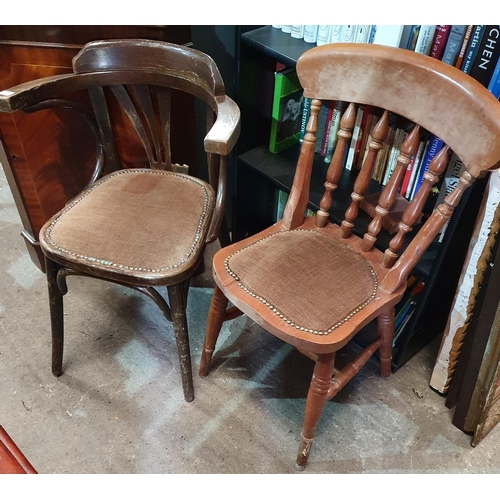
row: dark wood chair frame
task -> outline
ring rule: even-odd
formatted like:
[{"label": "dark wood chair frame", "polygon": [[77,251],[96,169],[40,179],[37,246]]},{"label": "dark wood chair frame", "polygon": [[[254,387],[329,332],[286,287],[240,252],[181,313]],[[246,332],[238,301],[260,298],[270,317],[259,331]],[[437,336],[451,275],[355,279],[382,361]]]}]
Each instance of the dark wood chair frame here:
[{"label": "dark wood chair frame", "polygon": [[[361,368],[375,352],[379,352],[381,377],[390,377],[395,306],[404,295],[408,275],[451,216],[466,189],[478,178],[497,168],[500,160],[500,103],[479,83],[457,69],[432,58],[406,50],[369,44],[335,44],[313,48],[301,56],[297,63],[297,71],[305,96],[312,99],[311,113],[297,163],[294,180],[282,220],[256,235],[221,249],[214,257],[213,273],[216,284],[210,310],[199,372],[200,376],[206,377],[222,323],[242,312],[272,334],[294,346],[316,362],[306,403],[304,421],[296,464],[297,469],[303,470],[308,460],[317,424],[326,401],[334,397]],[[326,234],[348,246],[369,263],[376,275],[378,283],[375,298],[326,335],[300,328],[276,313],[265,297],[247,292],[225,263],[227,258],[268,236],[297,229],[306,229]],[[368,153],[354,183],[350,205],[340,226],[328,220],[333,196],[341,175],[344,153],[350,142],[355,119],[355,103],[375,106],[384,112],[372,132]],[[405,118],[414,124],[401,148],[393,174],[379,196],[376,213],[363,237],[353,234],[352,230],[371,177],[377,156],[387,132],[389,112]],[[397,231],[384,253],[374,246],[382,226],[382,218],[389,212],[398,192],[407,166],[417,150],[422,129],[437,135],[446,144],[429,165],[421,187],[405,211]],[[316,217],[305,217],[320,107],[325,100],[350,102],[342,117],[336,149],[326,175],[325,190]],[[455,188],[434,211],[405,249],[405,236],[412,232],[429,193],[446,167],[451,150],[455,152],[466,167]],[[339,371],[334,367],[335,353],[372,320],[377,322],[378,338],[361,352],[355,360]],[[226,310],[229,299],[234,306]],[[287,290],[291,297],[297,290]],[[305,256],[313,267],[310,255]]]},{"label": "dark wood chair frame", "polygon": [[[149,40],[130,39],[90,42],[73,58],[73,73],[31,81],[0,92],[0,111],[32,113],[44,109],[67,109],[78,113],[86,120],[96,139],[96,159],[92,174],[85,189],[90,189],[104,174],[121,169],[115,134],[105,92],[113,93],[143,144],[148,160],[146,168],[171,171],[183,171],[184,166],[172,163],[170,145],[170,89],[191,94],[205,102],[207,107],[206,134],[204,142],[208,165],[209,183],[215,194],[215,206],[208,211],[211,218],[203,243],[189,260],[167,276],[156,276],[133,270],[121,271],[97,269],[86,259],[74,258],[68,261],[63,255],[44,250],[49,294],[52,335],[52,371],[55,376],[63,374],[63,296],[67,293],[66,276],[71,275],[88,276],[120,284],[134,289],[151,298],[158,306],[167,320],[173,323],[177,345],[185,400],[193,401],[194,393],[186,315],[186,304],[190,279],[202,261],[205,245],[221,236],[221,245],[229,243],[227,235],[220,232],[224,216],[229,155],[238,137],[240,128],[240,114],[238,106],[225,94],[224,84],[215,63],[208,55],[185,46]],[[82,90],[88,90],[92,111],[80,103],[61,97]],[[167,286],[169,305],[155,287]],[[149,88],[154,88],[157,93],[157,109],[153,105]]]}]

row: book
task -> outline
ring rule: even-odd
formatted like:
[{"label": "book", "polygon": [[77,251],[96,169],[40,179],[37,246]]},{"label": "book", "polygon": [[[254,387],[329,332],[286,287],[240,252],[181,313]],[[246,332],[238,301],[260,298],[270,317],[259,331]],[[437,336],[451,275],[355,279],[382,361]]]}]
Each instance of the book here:
[{"label": "book", "polygon": [[316,43],[317,39],[318,29],[318,25],[305,25],[304,28],[304,34],[303,38],[305,42],[310,43]]},{"label": "book", "polygon": [[[467,25],[463,27],[465,30],[462,36],[462,41],[458,55],[455,59],[456,59],[454,63],[449,63],[460,69],[469,41],[473,31],[474,25]],[[452,33],[454,28],[456,26],[452,26]],[[451,38],[451,32],[450,35]]]},{"label": "book", "polygon": [[441,60],[443,55],[446,44],[452,25],[436,25],[434,36],[429,54],[431,58],[432,57],[436,59]]},{"label": "book", "polygon": [[491,78],[487,88],[497,99],[500,97],[500,57],[497,62]]},{"label": "book", "polygon": [[316,138],[315,147],[315,153],[321,154],[323,142],[323,138],[325,133],[325,129],[327,128],[327,118],[329,109],[325,102],[323,102],[320,109],[318,113],[317,126]]},{"label": "book", "polygon": [[500,55],[500,44],[499,40],[500,34],[500,25],[486,25],[483,37],[479,46],[477,54],[474,61],[471,66],[470,75],[485,87],[488,87],[492,75]]},{"label": "book", "polygon": [[346,161],[344,168],[351,171],[353,165],[355,153],[360,131],[360,128],[364,112],[364,107],[360,105],[357,109],[356,114],[355,122],[352,133],[350,144]]},{"label": "book", "polygon": [[275,72],[275,81],[272,110],[271,128],[269,148],[272,153],[276,153],[298,142],[299,141],[301,120],[303,103],[303,90],[300,85],[295,69],[290,68],[279,72]]},{"label": "book", "polygon": [[329,43],[338,43],[342,41],[343,37],[343,35],[344,25],[333,25],[331,26],[330,35],[330,39]]},{"label": "book", "polygon": [[276,204],[276,208],[275,221],[276,222],[282,219],[286,203],[288,199],[289,195],[289,193],[280,189],[278,192]]},{"label": "book", "polygon": [[387,134],[383,141],[381,150],[379,151],[372,174],[372,178],[376,181],[380,183],[382,182],[383,175],[386,167],[388,156],[395,138],[396,129],[394,125],[390,124]]},{"label": "book", "polygon": [[419,148],[417,151],[417,156],[415,160],[414,165],[412,168],[408,184],[405,191],[404,196],[410,202],[412,198],[413,188],[415,184],[415,180],[419,171],[422,161],[422,157],[428,145],[428,140],[424,140],[419,143]]},{"label": "book", "polygon": [[409,50],[414,51],[416,46],[417,41],[420,31],[421,25],[411,25],[409,29],[408,39],[406,47],[403,47]]},{"label": "book", "polygon": [[[447,195],[458,185],[458,181],[460,177],[465,170],[465,166],[455,153],[453,153],[446,168],[436,201],[435,207],[439,206]],[[439,232],[439,241],[441,242],[444,236],[449,221],[448,221]]]},{"label": "book", "polygon": [[310,107],[312,99],[310,98],[304,98],[302,112],[300,131],[299,138],[299,142],[302,142],[304,137],[306,133],[306,129],[310,114]]},{"label": "book", "polygon": [[356,169],[360,170],[367,155],[369,150],[369,141],[371,137],[371,132],[379,117],[374,114],[373,106],[367,106],[364,113],[363,118],[361,125],[361,139],[360,143],[359,152],[356,156],[354,165]]},{"label": "book", "polygon": [[427,55],[429,55],[432,45],[433,40],[437,25],[421,25],[419,31],[418,36],[415,43],[414,52],[421,53]]},{"label": "book", "polygon": [[356,39],[357,25],[345,25],[342,31],[342,42],[345,43],[354,43]]},{"label": "book", "polygon": [[372,25],[370,32],[368,44],[369,43],[395,47],[399,47],[403,31],[403,25]]},{"label": "book", "polygon": [[325,104],[327,108],[327,113],[325,125],[325,130],[322,138],[321,151],[321,155],[324,157],[326,154],[327,146],[328,142],[328,138],[331,128],[334,109],[335,101],[327,101]]},{"label": "book", "polygon": [[355,43],[368,43],[370,35],[371,25],[357,25],[357,27],[355,37]]},{"label": "book", "polygon": [[340,123],[342,115],[348,105],[343,101],[335,101],[331,122],[328,135],[327,146],[324,159],[324,163],[330,163],[332,159],[336,144],[337,144],[338,136],[337,134],[340,127]]},{"label": "book", "polygon": [[292,29],[292,25],[281,25],[281,29],[283,33],[286,33],[291,34]]},{"label": "book", "polygon": [[305,26],[303,25],[292,25],[291,33],[290,33],[292,38],[301,39],[305,38],[304,37],[304,30]]},{"label": "book", "polygon": [[425,172],[426,172],[431,161],[438,152],[439,152],[443,145],[443,141],[433,134],[430,134],[428,144],[420,166],[418,172],[413,189],[412,190],[411,198],[413,198],[420,187],[423,181],[423,176]]},{"label": "book", "polygon": [[479,46],[483,37],[486,26],[484,25],[475,25],[466,50],[462,64],[460,68],[464,73],[469,74],[473,63],[479,49]]},{"label": "book", "polygon": [[399,154],[401,146],[404,140],[408,134],[405,130],[401,128],[397,128],[394,142],[391,148],[389,155],[387,164],[384,173],[382,182],[383,186],[387,184],[397,164],[397,158]]},{"label": "book", "polygon": [[414,170],[418,167],[422,151],[425,145],[425,141],[420,141],[419,146],[416,153],[412,157],[410,162],[408,165],[404,175],[400,190],[401,195],[407,198],[406,195],[407,190],[410,183],[411,176]]},{"label": "book", "polygon": [[330,39],[331,25],[318,25],[317,39],[316,43],[318,46],[330,43]]}]

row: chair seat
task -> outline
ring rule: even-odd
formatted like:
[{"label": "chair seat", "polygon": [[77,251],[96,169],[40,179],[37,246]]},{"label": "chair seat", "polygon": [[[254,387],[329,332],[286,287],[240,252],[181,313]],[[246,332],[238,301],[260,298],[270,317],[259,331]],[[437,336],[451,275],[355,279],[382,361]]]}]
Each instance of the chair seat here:
[{"label": "chair seat", "polygon": [[298,229],[290,231],[276,232],[254,242],[229,255],[224,261],[225,270],[236,280],[240,288],[266,305],[271,311],[296,329],[318,335],[326,335],[345,323],[348,319],[368,305],[376,297],[378,283],[375,271],[365,259],[336,237],[313,229]]},{"label": "chair seat", "polygon": [[143,169],[128,169],[115,172],[104,177],[82,193],[45,224],[40,233],[41,248],[46,255],[60,261],[90,265],[94,270],[114,274],[131,274],[149,279],[167,278],[179,273],[183,266],[188,267],[198,258],[203,248],[214,206],[214,194],[210,185],[190,176],[161,170]]}]

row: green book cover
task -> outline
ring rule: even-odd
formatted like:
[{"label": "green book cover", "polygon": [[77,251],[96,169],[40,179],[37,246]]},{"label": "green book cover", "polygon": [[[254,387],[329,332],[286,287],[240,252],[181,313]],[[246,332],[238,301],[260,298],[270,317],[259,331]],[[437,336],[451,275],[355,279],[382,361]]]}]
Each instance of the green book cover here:
[{"label": "green book cover", "polygon": [[277,153],[299,141],[302,112],[303,102],[303,92],[294,69],[292,68],[275,73],[275,82],[273,102],[271,130],[269,148],[272,153]]}]

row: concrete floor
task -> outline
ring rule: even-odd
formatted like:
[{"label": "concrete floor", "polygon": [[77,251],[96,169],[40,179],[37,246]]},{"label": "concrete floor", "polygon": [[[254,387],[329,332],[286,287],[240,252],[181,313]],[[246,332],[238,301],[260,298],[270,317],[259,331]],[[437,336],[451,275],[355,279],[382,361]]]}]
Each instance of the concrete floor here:
[{"label": "concrete floor", "polygon": [[[66,336],[64,366],[65,373],[57,379],[50,372],[50,331],[45,277],[31,261],[20,234],[21,223],[2,169],[0,169],[0,273],[2,284],[0,295],[0,422],[40,474],[238,473],[242,474],[387,473],[500,473],[500,428],[494,429],[476,449],[471,447],[469,437],[451,424],[453,412],[445,407],[445,400],[428,386],[439,342],[438,338],[386,381],[378,377],[378,362],[374,357],[324,410],[306,472],[299,473],[293,468],[313,362],[242,316],[224,325],[210,376],[202,379],[195,375],[195,401],[189,404],[183,400],[172,329],[149,299],[127,289],[94,280],[70,277],[65,303]],[[209,271],[197,280],[190,292],[188,313],[193,364],[197,370],[211,292]]]}]

